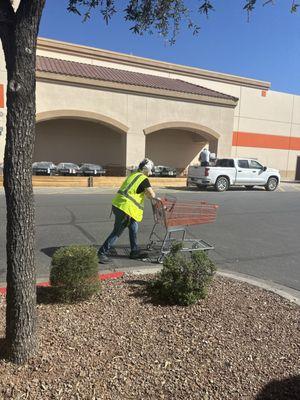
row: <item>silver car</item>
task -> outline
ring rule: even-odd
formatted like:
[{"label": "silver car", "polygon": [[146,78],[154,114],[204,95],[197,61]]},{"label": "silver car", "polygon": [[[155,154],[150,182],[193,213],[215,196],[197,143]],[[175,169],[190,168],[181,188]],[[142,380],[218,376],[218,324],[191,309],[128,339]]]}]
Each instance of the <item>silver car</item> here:
[{"label": "silver car", "polygon": [[57,171],[59,175],[68,176],[76,176],[79,172],[79,167],[77,164],[73,163],[67,163],[61,162],[63,163],[59,163],[57,167]]},{"label": "silver car", "polygon": [[33,175],[49,175],[47,176],[55,175],[57,171],[57,167],[56,166],[53,162],[42,161],[40,162],[34,162],[32,165],[32,171]]},{"label": "silver car", "polygon": [[102,166],[95,164],[83,163],[80,168],[79,173],[84,176],[101,176],[105,175],[106,171],[106,170],[102,168]]}]

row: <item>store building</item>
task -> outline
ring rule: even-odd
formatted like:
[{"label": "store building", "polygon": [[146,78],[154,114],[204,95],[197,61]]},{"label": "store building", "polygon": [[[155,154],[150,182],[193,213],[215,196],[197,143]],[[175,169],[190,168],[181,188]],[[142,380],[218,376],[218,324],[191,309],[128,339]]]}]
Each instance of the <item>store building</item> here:
[{"label": "store building", "polygon": [[[270,91],[271,83],[179,65],[47,39],[39,38],[37,54],[37,100],[35,161],[72,162],[79,163],[86,162],[97,163],[106,167],[111,174],[125,174],[126,169],[136,164],[145,156],[150,157],[157,164],[175,167],[183,174],[188,166],[197,162],[199,153],[206,144],[219,157],[256,157],[262,164],[279,169],[283,178],[295,178],[300,157],[300,96]],[[0,63],[0,163],[3,158],[5,141],[5,106],[6,74],[3,54]]]}]

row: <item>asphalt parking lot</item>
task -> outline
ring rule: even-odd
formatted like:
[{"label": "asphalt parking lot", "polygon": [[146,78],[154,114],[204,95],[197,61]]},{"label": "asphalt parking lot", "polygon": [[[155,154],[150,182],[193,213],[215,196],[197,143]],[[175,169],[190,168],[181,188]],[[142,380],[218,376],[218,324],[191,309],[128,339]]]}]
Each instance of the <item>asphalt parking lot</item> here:
[{"label": "asphalt parking lot", "polygon": [[[202,200],[219,205],[216,223],[189,227],[188,232],[191,238],[200,238],[214,245],[215,249],[209,253],[219,268],[249,275],[300,290],[300,265],[299,261],[300,251],[299,245],[300,227],[300,184],[284,184],[275,192],[267,192],[262,189],[248,191],[241,189],[236,189],[223,193],[218,193],[209,190],[201,192],[194,190],[186,191],[183,187],[176,190],[166,188],[157,190],[160,196],[167,194],[175,195],[179,201]],[[35,188],[36,214],[36,258],[39,277],[48,277],[52,253],[59,247],[75,243],[83,243],[100,246],[112,228],[113,221],[110,217],[110,204],[115,189],[77,188]],[[128,260],[128,236],[126,231],[116,246],[116,253],[110,270],[118,270],[138,266],[142,261]],[[140,226],[139,239],[141,245],[146,246],[153,223],[151,207],[147,203],[144,219]],[[0,229],[0,281],[4,282],[6,271],[5,246],[5,223],[1,223]],[[5,198],[2,190],[0,194],[0,218],[5,222]]]}]

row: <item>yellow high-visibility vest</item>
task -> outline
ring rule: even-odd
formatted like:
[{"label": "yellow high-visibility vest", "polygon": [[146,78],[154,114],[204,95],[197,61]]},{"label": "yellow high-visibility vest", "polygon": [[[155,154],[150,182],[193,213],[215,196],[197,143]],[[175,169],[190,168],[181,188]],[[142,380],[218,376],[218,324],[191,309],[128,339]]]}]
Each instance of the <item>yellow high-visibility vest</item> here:
[{"label": "yellow high-visibility vest", "polygon": [[113,200],[112,204],[123,211],[128,215],[135,220],[139,222],[143,219],[144,204],[144,192],[139,194],[136,192],[138,187],[147,177],[147,176],[140,172],[134,172],[126,178]]}]

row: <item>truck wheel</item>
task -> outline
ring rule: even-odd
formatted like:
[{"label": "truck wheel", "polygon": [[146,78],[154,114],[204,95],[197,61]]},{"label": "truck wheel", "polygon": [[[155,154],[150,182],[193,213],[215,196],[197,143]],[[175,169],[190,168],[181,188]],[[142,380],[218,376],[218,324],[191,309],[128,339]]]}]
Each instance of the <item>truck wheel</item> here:
[{"label": "truck wheel", "polygon": [[222,177],[218,177],[216,181],[215,186],[216,191],[221,192],[222,192],[226,191],[229,187],[229,181],[227,177],[221,176]]},{"label": "truck wheel", "polygon": [[265,185],[265,189],[268,191],[273,191],[277,188],[278,184],[278,179],[275,177],[270,177],[268,180],[267,184]]}]

